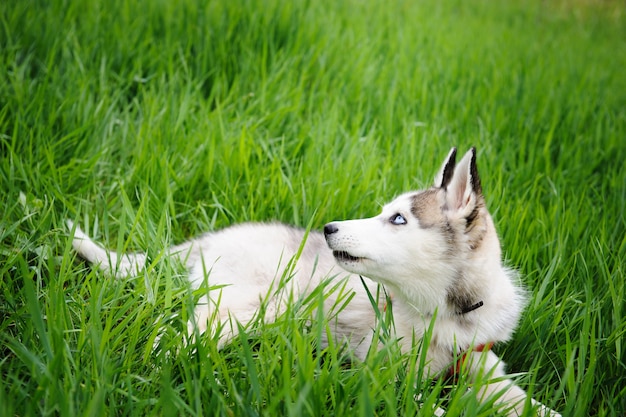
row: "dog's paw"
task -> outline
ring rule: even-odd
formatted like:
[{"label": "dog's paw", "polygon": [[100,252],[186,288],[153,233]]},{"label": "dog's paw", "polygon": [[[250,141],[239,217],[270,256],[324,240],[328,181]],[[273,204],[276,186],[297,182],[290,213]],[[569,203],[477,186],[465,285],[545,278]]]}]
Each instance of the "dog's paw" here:
[{"label": "dog's paw", "polygon": [[536,402],[537,408],[537,416],[540,417],[562,417],[561,414],[542,404],[543,403]]},{"label": "dog's paw", "polygon": [[[434,416],[441,417],[445,416],[446,412],[443,408],[436,406],[432,409],[430,411]],[[414,396],[415,400],[419,403],[419,408],[423,410],[423,406],[422,395],[421,393]]]}]

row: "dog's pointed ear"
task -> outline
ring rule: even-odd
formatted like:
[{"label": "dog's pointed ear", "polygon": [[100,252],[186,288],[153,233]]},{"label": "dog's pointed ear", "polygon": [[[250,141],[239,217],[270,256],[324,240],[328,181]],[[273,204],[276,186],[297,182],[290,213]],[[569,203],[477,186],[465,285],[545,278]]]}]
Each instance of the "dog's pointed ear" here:
[{"label": "dog's pointed ear", "polygon": [[455,169],[457,149],[453,147],[446,158],[435,178],[434,186],[440,188],[446,188],[452,178]]},{"label": "dog's pointed ear", "polygon": [[483,197],[481,184],[476,163],[476,150],[473,146],[463,157],[456,167],[447,187],[447,201],[448,209],[461,212],[466,217],[471,215],[477,207]]}]

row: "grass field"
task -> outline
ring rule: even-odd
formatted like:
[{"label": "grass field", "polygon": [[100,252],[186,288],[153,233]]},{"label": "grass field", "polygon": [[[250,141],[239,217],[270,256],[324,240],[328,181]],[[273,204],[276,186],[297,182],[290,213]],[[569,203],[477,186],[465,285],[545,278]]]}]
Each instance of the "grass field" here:
[{"label": "grass field", "polygon": [[[444,405],[448,416],[493,416],[493,406],[477,405],[463,380],[456,389],[436,380],[420,382],[421,367],[406,367],[417,358],[399,354],[393,345],[362,363],[346,364],[346,353],[334,344],[322,352],[318,343],[324,324],[305,322],[321,295],[287,312],[275,325],[259,323],[221,352],[210,337],[199,342],[197,355],[175,338],[194,304],[180,267],[158,257],[161,248],[200,233],[243,221],[278,220],[319,229],[328,220],[374,215],[395,193],[427,186],[451,146],[477,146],[484,190],[510,264],[519,268],[530,295],[530,304],[512,342],[495,347],[528,392],[568,416],[626,416],[626,10],[622,1],[606,1],[368,0],[221,1],[23,0],[0,3],[0,415],[209,415],[232,416],[429,415],[430,404]],[[147,273],[128,281],[117,281],[91,269],[72,254],[64,219],[71,218],[112,248],[148,250],[154,261]],[[166,329],[161,353],[152,354],[152,343],[162,327]],[[418,392],[427,404],[421,411],[414,399]]]}]

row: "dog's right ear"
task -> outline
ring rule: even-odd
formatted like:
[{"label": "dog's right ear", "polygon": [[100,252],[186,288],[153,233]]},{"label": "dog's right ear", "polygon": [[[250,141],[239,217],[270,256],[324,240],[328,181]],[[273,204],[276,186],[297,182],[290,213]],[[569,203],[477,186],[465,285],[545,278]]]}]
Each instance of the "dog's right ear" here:
[{"label": "dog's right ear", "polygon": [[460,161],[446,189],[446,196],[447,210],[458,213],[473,220],[475,216],[474,211],[484,205],[481,183],[478,173],[476,162],[476,149],[472,147]]},{"label": "dog's right ear", "polygon": [[456,162],[456,156],[457,150],[454,146],[450,151],[443,164],[439,171],[435,177],[434,186],[440,188],[446,189],[451,180],[453,176]]}]

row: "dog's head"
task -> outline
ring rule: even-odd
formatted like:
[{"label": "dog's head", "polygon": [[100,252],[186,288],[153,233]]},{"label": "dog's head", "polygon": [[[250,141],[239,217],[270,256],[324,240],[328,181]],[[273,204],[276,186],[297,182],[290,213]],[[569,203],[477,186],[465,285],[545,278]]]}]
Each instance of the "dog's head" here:
[{"label": "dog's head", "polygon": [[[339,265],[348,271],[368,277],[376,281],[399,289],[404,293],[410,290],[423,292],[429,288],[438,296],[452,285],[464,268],[472,267],[478,263],[468,261],[473,258],[489,263],[492,258],[500,263],[500,247],[490,215],[486,210],[476,163],[476,152],[473,147],[456,165],[456,148],[452,148],[435,179],[434,185],[429,189],[405,193],[384,206],[380,214],[371,218],[333,222],[323,227],[326,240]],[[485,256],[485,251],[489,251],[489,256]]]}]

